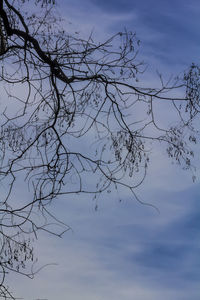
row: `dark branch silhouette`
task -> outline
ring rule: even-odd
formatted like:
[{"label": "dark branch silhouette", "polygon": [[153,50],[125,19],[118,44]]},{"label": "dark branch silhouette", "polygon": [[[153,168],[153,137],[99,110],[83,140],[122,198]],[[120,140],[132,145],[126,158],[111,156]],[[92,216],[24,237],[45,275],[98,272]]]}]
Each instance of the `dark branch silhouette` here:
[{"label": "dark branch silhouette", "polygon": [[[76,34],[70,34],[63,30],[60,20],[56,18],[53,12],[54,1],[30,1],[40,13],[31,13],[26,7],[30,2],[21,0],[15,1],[2,0],[0,8],[0,56],[1,66],[0,81],[3,98],[2,102],[0,142],[0,179],[2,186],[6,187],[6,192],[1,194],[0,205],[0,260],[1,274],[0,297],[15,299],[5,285],[6,275],[11,271],[33,277],[36,271],[33,267],[35,261],[32,240],[37,238],[38,231],[43,230],[60,237],[69,227],[62,223],[49,210],[49,203],[58,196],[89,194],[96,199],[105,192],[109,192],[124,187],[140,202],[134,191],[143,182],[147,172],[152,147],[157,143],[166,147],[168,156],[187,169],[193,168],[191,161],[194,155],[192,145],[196,142],[195,121],[199,111],[199,68],[193,65],[180,79],[175,78],[166,83],[160,75],[160,87],[147,87],[140,82],[146,66],[137,59],[139,42],[134,34],[126,31],[118,33],[104,42],[96,42],[91,34],[87,40]],[[175,111],[177,117],[172,127],[170,119],[166,127],[159,117],[158,103],[164,103],[168,110],[166,116]],[[29,190],[28,198],[20,202],[15,197],[15,192],[22,182]]]}]

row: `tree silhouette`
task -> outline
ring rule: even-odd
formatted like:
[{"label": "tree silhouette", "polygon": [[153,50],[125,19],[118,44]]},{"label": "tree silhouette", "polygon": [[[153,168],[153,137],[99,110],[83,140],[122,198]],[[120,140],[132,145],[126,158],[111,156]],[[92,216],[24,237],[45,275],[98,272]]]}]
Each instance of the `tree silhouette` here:
[{"label": "tree silhouette", "polygon": [[[0,296],[14,298],[5,285],[5,277],[10,270],[32,277],[35,272],[31,266],[34,261],[32,239],[40,229],[59,236],[69,228],[49,212],[48,207],[52,200],[60,196],[89,194],[96,199],[105,193],[123,187],[130,191],[139,202],[134,189],[144,181],[150,159],[150,147],[157,143],[165,146],[169,156],[185,168],[192,168],[191,159],[194,155],[191,144],[196,143],[194,123],[199,111],[199,68],[193,65],[180,79],[175,78],[165,83],[160,75],[160,87],[148,87],[141,83],[141,78],[146,66],[137,60],[139,42],[132,32],[120,32],[103,42],[96,42],[92,34],[85,40],[75,33],[71,34],[62,29],[62,22],[53,12],[54,1],[14,1],[2,0],[0,10],[0,51],[1,71],[0,76],[2,93],[0,147],[0,182],[7,192],[1,194],[0,207],[0,237],[1,248],[0,257],[1,275]],[[163,103],[170,113],[176,111],[176,121],[174,126],[166,126],[159,119],[158,103]],[[24,181],[29,190],[29,196],[22,202],[15,198],[16,189],[19,185],[19,180]],[[61,231],[52,230],[51,221],[62,226]],[[33,13],[27,7],[34,4]]]}]

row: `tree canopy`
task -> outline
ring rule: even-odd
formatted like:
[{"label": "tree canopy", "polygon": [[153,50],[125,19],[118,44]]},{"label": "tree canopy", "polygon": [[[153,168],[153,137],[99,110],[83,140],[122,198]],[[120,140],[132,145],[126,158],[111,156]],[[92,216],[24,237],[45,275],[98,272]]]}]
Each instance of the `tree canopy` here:
[{"label": "tree canopy", "polygon": [[[13,271],[32,277],[35,271],[30,267],[35,259],[31,237],[36,236],[39,229],[60,236],[69,228],[48,211],[48,207],[52,200],[60,196],[89,194],[97,200],[103,194],[124,187],[140,202],[134,190],[143,182],[147,172],[152,150],[157,143],[165,146],[168,156],[187,169],[194,168],[191,161],[194,155],[192,144],[196,144],[198,131],[194,129],[199,110],[199,68],[193,64],[181,77],[165,81],[160,75],[160,85],[156,87],[148,86],[141,80],[146,66],[137,59],[140,42],[134,33],[126,31],[118,33],[104,41],[96,41],[95,34],[90,34],[87,39],[81,37],[76,33],[70,33],[62,28],[62,21],[54,12],[55,1],[2,0],[0,10],[0,61],[1,65],[0,82],[1,89],[0,176],[1,185],[5,187],[0,200],[0,261],[1,273],[0,296],[14,298],[6,287],[5,278],[8,272]],[[29,193],[25,200],[20,201],[14,197],[20,180],[26,183]],[[171,114],[175,115],[173,124],[159,119],[159,111],[157,107],[161,102],[167,110],[166,117]],[[63,226],[60,232],[49,225],[53,221]]]}]

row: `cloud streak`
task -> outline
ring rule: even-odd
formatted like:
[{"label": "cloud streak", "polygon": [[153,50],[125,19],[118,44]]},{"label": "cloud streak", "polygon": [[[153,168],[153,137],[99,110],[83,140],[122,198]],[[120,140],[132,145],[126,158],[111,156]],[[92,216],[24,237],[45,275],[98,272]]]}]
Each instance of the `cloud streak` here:
[{"label": "cloud streak", "polygon": [[[58,299],[83,300],[161,300],[199,300],[200,290],[199,286],[200,276],[199,245],[200,222],[199,197],[198,185],[191,186],[188,175],[183,174],[162,161],[162,157],[156,154],[153,160],[150,176],[140,191],[144,199],[153,204],[160,209],[160,215],[151,207],[139,205],[136,200],[126,193],[122,191],[119,196],[107,195],[99,204],[99,210],[95,212],[95,203],[85,196],[81,199],[62,199],[52,203],[52,211],[56,211],[58,216],[72,227],[73,232],[68,232],[63,239],[59,240],[45,236],[40,237],[37,248],[41,265],[56,262],[59,266],[49,266],[40,271],[34,281],[11,276],[9,285],[16,287],[16,295],[30,300],[40,298],[51,300]],[[195,11],[200,9],[200,4],[193,0],[189,4],[185,1],[174,0],[172,5],[167,1],[121,1],[105,1],[87,0],[83,1],[60,1],[63,14],[72,24],[67,23],[70,29],[79,30],[87,36],[93,28],[97,38],[102,39],[117,31],[121,30],[126,26],[128,30],[134,30],[142,41],[141,57],[148,59],[167,73],[171,67],[173,72],[183,70],[186,66],[199,57],[200,48],[198,28],[199,16]]]}]

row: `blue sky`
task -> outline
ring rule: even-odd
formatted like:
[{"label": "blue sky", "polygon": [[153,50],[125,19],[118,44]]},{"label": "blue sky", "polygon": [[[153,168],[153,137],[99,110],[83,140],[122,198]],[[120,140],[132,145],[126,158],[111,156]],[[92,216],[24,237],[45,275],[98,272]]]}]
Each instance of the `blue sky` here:
[{"label": "blue sky", "polygon": [[[194,185],[191,179],[191,175],[171,165],[169,160],[165,159],[163,154],[155,155],[146,180],[139,191],[139,195],[147,202],[156,205],[161,213],[150,207],[141,205],[123,190],[120,195],[121,202],[116,194],[107,195],[99,204],[99,211],[94,211],[95,203],[85,197],[67,200],[63,197],[53,204],[51,209],[64,221],[72,227],[73,231],[67,233],[61,241],[42,234],[37,245],[38,250],[39,264],[58,263],[42,269],[33,281],[16,276],[10,279],[11,286],[15,285],[18,297],[31,300],[35,299],[106,300],[114,299],[119,300],[184,300],[188,299],[199,300],[200,294],[200,227],[199,178]],[[149,85],[156,80],[156,70],[161,70],[166,77],[180,72],[187,68],[193,62],[199,63],[200,55],[200,37],[199,28],[200,2],[193,0],[189,1],[183,0],[166,1],[162,0],[142,0],[138,1],[124,0],[83,0],[58,0],[63,15],[71,24],[66,22],[71,30],[79,30],[80,34],[87,35],[93,30],[97,41],[126,28],[135,32],[141,41],[141,48],[139,57],[149,64],[148,71]]]},{"label": "blue sky", "polygon": [[[109,33],[111,34],[117,31],[121,31],[125,27],[129,30],[136,32],[138,37],[142,42],[141,52],[148,57],[148,62],[156,58],[162,64],[170,64],[172,69],[174,64],[181,70],[193,61],[198,61],[200,48],[199,33],[199,17],[200,9],[198,1],[191,1],[181,0],[169,1],[163,0],[159,1],[151,0],[134,1],[128,0],[118,0],[114,1],[110,0],[100,1],[96,0],[84,1],[84,8],[79,2],[79,0],[69,0],[64,2],[65,7],[68,12],[68,18],[74,24],[81,23],[88,28],[88,25],[97,32],[102,28],[105,34]],[[76,18],[78,16],[78,22]]]}]

